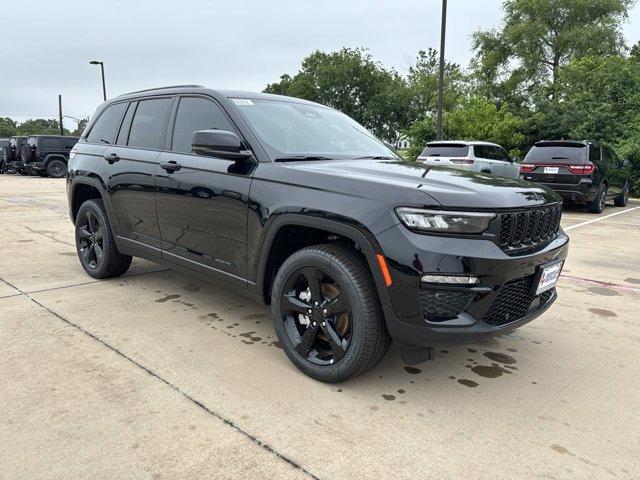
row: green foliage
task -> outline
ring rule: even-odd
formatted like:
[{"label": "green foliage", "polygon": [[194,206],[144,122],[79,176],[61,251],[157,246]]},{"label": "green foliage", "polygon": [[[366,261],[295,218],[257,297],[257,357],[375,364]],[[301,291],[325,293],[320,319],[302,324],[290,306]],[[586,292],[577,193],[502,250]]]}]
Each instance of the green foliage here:
[{"label": "green foliage", "polygon": [[286,74],[281,76],[279,82],[267,85],[265,92],[285,95],[307,99],[335,108],[350,116],[370,129],[377,135],[394,142],[402,130],[408,127],[411,120],[410,111],[405,108],[410,97],[405,79],[392,70],[386,69],[372,58],[366,50],[345,48],[337,52],[326,53],[321,51],[315,51],[303,60],[300,71],[292,77]]},{"label": "green foliage", "polygon": [[[48,119],[30,119],[18,125],[17,130],[17,135],[35,135],[39,134],[44,135],[59,135],[60,132],[58,120]],[[71,133],[65,128],[65,136]]]},{"label": "green foliage", "polygon": [[473,37],[473,44],[477,54],[473,67],[478,76],[479,88],[489,98],[514,96],[523,99],[523,95],[541,86],[553,98],[560,68],[573,59],[588,55],[597,56],[621,53],[624,45],[621,32],[621,21],[627,18],[628,9],[634,0],[504,0],[504,24],[500,30],[476,32]]},{"label": "green foliage", "polygon": [[[475,96],[463,100],[460,105],[444,114],[444,139],[471,140],[481,140],[497,143],[509,150],[512,155],[517,156],[522,155],[519,146],[525,137],[519,132],[522,120],[510,112],[507,104],[503,104],[499,109],[494,102]],[[411,142],[411,147],[408,154],[410,158],[415,159],[427,143],[436,138],[436,124],[434,116],[428,116],[412,125],[408,132]]]},{"label": "green foliage", "polygon": [[17,129],[16,122],[8,117],[0,117],[0,137],[6,137],[15,136]]}]

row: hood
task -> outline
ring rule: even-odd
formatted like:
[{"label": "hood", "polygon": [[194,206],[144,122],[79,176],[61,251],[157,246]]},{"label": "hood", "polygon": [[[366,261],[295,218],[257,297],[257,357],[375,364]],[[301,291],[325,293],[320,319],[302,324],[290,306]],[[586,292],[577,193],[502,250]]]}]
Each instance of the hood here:
[{"label": "hood", "polygon": [[[382,184],[389,187],[403,187],[417,190],[433,198],[445,208],[511,208],[533,206],[562,201],[560,197],[551,190],[543,186],[522,180],[511,179],[450,168],[426,166],[415,162],[399,160],[331,160],[329,161],[297,162],[287,162],[288,167],[305,171],[343,177],[350,179]],[[402,199],[398,197],[398,205],[402,204]]]}]

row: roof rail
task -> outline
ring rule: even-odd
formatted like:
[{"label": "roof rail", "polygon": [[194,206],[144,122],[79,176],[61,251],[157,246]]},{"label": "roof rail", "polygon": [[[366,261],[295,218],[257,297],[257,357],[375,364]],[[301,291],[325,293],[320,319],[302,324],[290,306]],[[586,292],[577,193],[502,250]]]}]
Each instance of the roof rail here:
[{"label": "roof rail", "polygon": [[176,85],[160,87],[146,89],[125,93],[118,96],[121,96],[128,95],[146,92],[158,90],[177,88],[205,88],[201,85],[190,84],[187,84],[183,85]]}]

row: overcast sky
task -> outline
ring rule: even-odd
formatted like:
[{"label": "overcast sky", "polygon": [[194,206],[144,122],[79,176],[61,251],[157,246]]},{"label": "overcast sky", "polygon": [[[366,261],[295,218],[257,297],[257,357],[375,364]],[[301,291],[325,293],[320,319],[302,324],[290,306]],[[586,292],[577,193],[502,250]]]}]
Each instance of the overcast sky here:
[{"label": "overcast sky", "polygon": [[[241,0],[229,1],[185,0],[181,1],[161,0],[56,0],[14,0],[3,4],[0,25],[0,115],[22,120],[34,117],[57,118],[57,94],[62,94],[65,113],[78,118],[90,115],[102,100],[99,66],[88,65],[93,58],[105,62],[108,97],[134,90],[174,84],[200,84],[211,87],[261,91],[266,84],[277,80],[282,73],[295,73],[304,57],[316,49],[331,51],[346,47],[367,47],[378,61],[404,74],[418,50],[439,46],[440,0]],[[477,29],[497,26],[501,20],[500,0],[449,0],[446,55],[448,59],[466,65],[471,56],[469,35]],[[640,6],[635,6],[624,29],[627,42],[630,46],[640,39]],[[75,128],[75,123],[64,120],[67,128]]]}]

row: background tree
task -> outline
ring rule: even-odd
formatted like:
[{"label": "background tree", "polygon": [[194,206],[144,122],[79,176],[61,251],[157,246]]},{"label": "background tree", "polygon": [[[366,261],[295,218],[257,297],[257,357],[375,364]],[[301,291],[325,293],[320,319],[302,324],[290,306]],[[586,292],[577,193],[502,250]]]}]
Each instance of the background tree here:
[{"label": "background tree", "polygon": [[[59,123],[58,120],[50,119],[29,119],[24,122],[19,124],[17,128],[17,135],[34,135],[38,134],[45,135],[60,135]],[[65,135],[69,135],[70,133],[68,129],[64,129]]]},{"label": "background tree", "polygon": [[17,130],[17,126],[15,121],[10,118],[6,117],[0,117],[0,137],[8,137],[16,135]]},{"label": "background tree", "polygon": [[411,112],[405,108],[410,97],[405,79],[392,70],[386,69],[372,58],[366,50],[345,48],[337,52],[326,53],[321,51],[314,52],[303,60],[300,71],[293,76],[282,75],[279,82],[267,85],[265,92],[285,95],[302,98],[335,108],[350,116],[371,130],[379,137],[394,142],[402,131],[408,127],[412,119]]},{"label": "background tree", "polygon": [[486,95],[504,89],[518,95],[518,88],[534,88],[540,85],[548,87],[548,95],[553,98],[560,68],[574,58],[589,55],[607,55],[621,53],[624,46],[620,23],[627,18],[627,11],[633,0],[505,0],[504,5],[504,23],[501,29],[476,32],[473,37],[473,46],[477,53],[475,68],[482,82],[480,88]]}]

